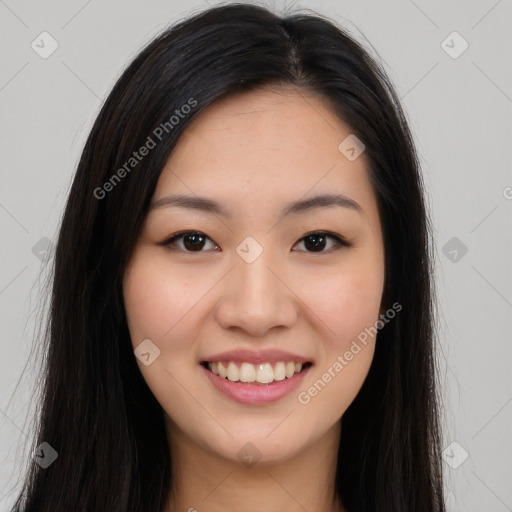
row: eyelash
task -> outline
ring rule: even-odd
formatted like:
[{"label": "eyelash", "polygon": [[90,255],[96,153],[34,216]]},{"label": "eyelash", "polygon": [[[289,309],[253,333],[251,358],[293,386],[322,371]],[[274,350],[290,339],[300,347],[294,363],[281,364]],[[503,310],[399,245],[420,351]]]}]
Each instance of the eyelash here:
[{"label": "eyelash", "polygon": [[[313,231],[303,236],[297,243],[301,242],[308,237],[319,236],[330,238],[335,240],[336,244],[335,246],[329,249],[316,252],[314,251],[299,251],[302,252],[306,252],[312,254],[319,254],[332,252],[333,250],[337,250],[343,247],[348,247],[351,245],[342,237],[326,231]],[[198,235],[207,239],[213,242],[208,236],[201,232],[191,230],[193,231],[184,231],[176,233],[172,235],[158,245],[169,247],[173,246],[177,240],[187,235]],[[171,250],[179,250],[191,254],[205,252],[207,252],[202,250],[196,251],[189,251],[185,249],[179,249],[171,248]]]}]

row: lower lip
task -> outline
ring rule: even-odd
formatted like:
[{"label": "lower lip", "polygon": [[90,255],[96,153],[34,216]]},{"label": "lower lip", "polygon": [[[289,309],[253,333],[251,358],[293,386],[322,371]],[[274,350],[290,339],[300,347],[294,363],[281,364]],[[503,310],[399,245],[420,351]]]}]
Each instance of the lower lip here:
[{"label": "lower lip", "polygon": [[204,367],[200,365],[207,377],[214,386],[218,390],[233,400],[240,403],[248,405],[265,405],[276,401],[284,397],[289,394],[298,387],[311,367],[311,365],[299,373],[294,374],[292,378],[286,378],[281,381],[274,381],[270,384],[266,385],[258,385],[239,382],[233,382],[225,378],[220,377]]}]

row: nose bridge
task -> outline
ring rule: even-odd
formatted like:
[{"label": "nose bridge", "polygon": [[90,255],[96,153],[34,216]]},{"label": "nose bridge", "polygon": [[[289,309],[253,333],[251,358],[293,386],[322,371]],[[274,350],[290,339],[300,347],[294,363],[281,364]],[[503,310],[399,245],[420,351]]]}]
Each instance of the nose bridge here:
[{"label": "nose bridge", "polygon": [[253,305],[264,304],[269,304],[277,299],[276,294],[282,293],[282,290],[277,290],[279,283],[274,273],[270,270],[271,266],[269,251],[265,251],[254,261],[249,263],[242,259],[238,262],[236,271],[237,283],[235,283],[236,293],[239,299],[248,300],[255,303]]},{"label": "nose bridge", "polygon": [[228,281],[223,293],[220,305],[217,310],[217,320],[225,328],[240,328],[255,336],[262,336],[270,329],[277,326],[289,326],[296,320],[297,312],[293,299],[293,295],[279,277],[279,267],[269,251],[264,250],[252,261],[236,254],[235,268],[226,276]]}]

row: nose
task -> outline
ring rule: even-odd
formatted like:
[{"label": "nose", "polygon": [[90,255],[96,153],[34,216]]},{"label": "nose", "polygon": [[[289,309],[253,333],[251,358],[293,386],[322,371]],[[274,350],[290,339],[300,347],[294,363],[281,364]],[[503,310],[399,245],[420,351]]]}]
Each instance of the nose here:
[{"label": "nose", "polygon": [[248,263],[242,260],[236,262],[235,267],[225,277],[221,294],[216,310],[216,320],[222,328],[230,330],[238,330],[255,337],[264,337],[269,331],[290,327],[297,321],[299,308],[297,302],[297,297],[286,281],[286,277],[275,264],[271,265],[265,256],[266,250],[254,262]]}]

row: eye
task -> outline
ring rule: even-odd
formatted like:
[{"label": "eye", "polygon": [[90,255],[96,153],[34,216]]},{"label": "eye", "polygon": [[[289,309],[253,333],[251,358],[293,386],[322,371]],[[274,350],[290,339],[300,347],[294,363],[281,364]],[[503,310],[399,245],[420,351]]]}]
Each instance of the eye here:
[{"label": "eye", "polygon": [[[187,252],[201,252],[205,245],[206,240],[213,242],[208,236],[201,232],[195,231],[186,231],[184,232],[176,233],[161,243],[160,245],[171,247],[172,250],[178,244],[178,249]],[[219,247],[216,244],[212,243],[214,249]],[[178,241],[182,241],[182,244],[179,244]]]},{"label": "eye", "polygon": [[[311,248],[312,250],[307,250],[307,252],[329,252],[330,249],[336,249],[342,246],[350,246],[342,237],[323,231],[316,231],[306,235],[301,239],[297,245],[303,243],[306,248]],[[334,240],[334,244],[326,250],[324,250],[327,244],[327,239]]]},{"label": "eye", "polygon": [[[172,250],[177,249],[186,252],[204,252],[203,250],[208,241],[210,241],[213,249],[219,249],[219,246],[214,243],[208,236],[201,232],[197,231],[185,231],[174,234],[159,244],[163,246],[170,247]],[[349,245],[342,237],[323,231],[315,231],[304,236],[295,247],[303,242],[306,252],[329,252],[330,250]],[[330,247],[325,250],[328,245],[327,240],[329,239],[333,240]]]}]

